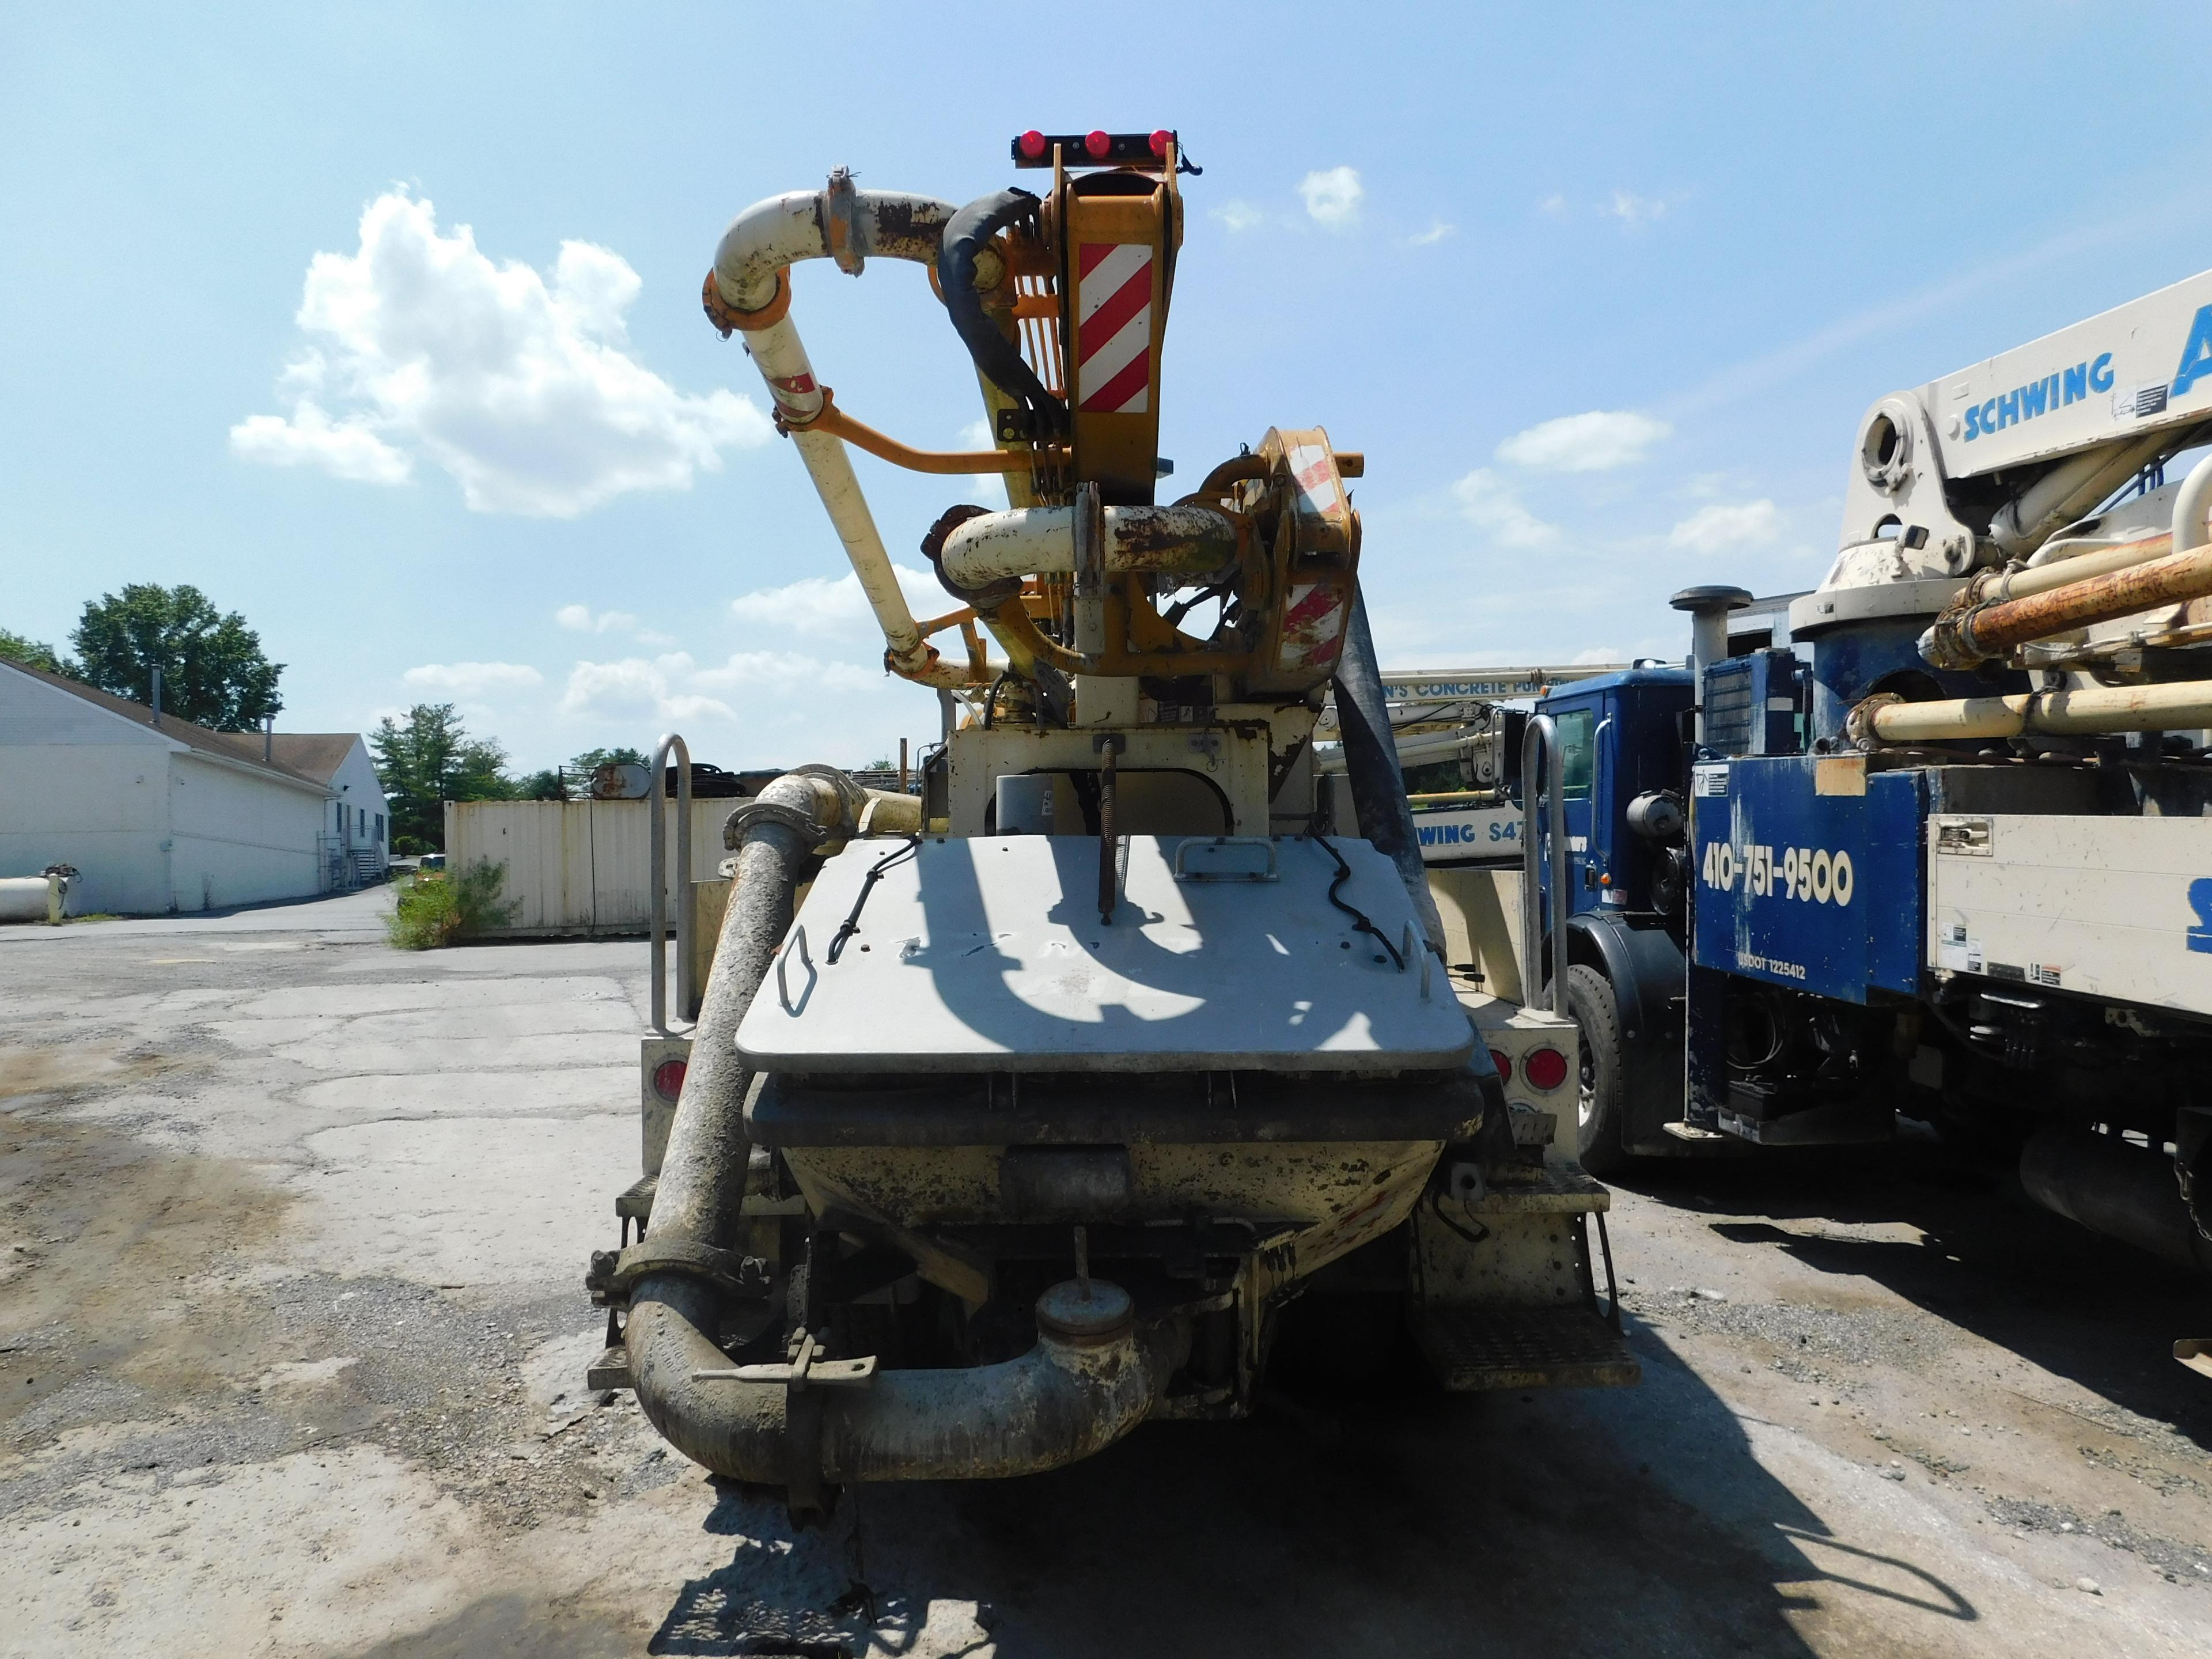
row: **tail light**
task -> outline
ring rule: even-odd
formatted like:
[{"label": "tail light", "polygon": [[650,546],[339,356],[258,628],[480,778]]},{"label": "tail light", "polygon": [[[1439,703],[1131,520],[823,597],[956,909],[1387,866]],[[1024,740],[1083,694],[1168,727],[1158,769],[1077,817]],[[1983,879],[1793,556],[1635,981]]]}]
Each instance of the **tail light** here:
[{"label": "tail light", "polygon": [[1041,131],[1032,129],[1022,133],[1018,141],[1020,152],[1024,158],[1035,161],[1042,158],[1047,150],[1047,140]]},{"label": "tail light", "polygon": [[1537,1091],[1548,1091],[1558,1087],[1566,1080],[1568,1066],[1565,1056],[1557,1049],[1544,1045],[1531,1050],[1523,1059],[1522,1075],[1528,1085]]},{"label": "tail light", "polygon": [[678,1098],[687,1072],[687,1062],[680,1059],[668,1059],[656,1066],[652,1075],[652,1085],[656,1094],[664,1100],[673,1102]]},{"label": "tail light", "polygon": [[1102,130],[1094,130],[1085,137],[1085,148],[1092,159],[1103,161],[1107,158],[1112,147],[1112,137]]},{"label": "tail light", "polygon": [[1492,1048],[1487,1052],[1502,1084],[1510,1084],[1514,1074],[1514,1069],[1510,1056],[1497,1049]]}]

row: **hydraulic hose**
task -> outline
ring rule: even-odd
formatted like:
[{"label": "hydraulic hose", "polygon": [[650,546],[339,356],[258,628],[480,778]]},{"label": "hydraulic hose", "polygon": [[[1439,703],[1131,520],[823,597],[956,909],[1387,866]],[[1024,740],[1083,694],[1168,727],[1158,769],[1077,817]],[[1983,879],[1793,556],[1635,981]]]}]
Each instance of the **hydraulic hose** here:
[{"label": "hydraulic hose", "polygon": [[977,258],[1000,231],[1018,224],[1036,225],[1041,203],[1032,192],[1010,188],[985,196],[959,210],[945,225],[936,268],[947,313],[982,377],[1030,412],[1034,436],[1061,434],[1069,428],[1066,404],[1051,393],[984,309],[976,283]]}]

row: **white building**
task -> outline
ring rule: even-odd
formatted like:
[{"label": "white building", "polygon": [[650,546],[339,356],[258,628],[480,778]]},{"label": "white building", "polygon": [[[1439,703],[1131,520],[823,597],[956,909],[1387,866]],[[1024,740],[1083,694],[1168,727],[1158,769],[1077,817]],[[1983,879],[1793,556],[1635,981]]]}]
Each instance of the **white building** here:
[{"label": "white building", "polygon": [[216,732],[63,678],[0,659],[0,876],[33,875],[58,862],[80,872],[72,912],[149,913],[216,908],[311,895],[382,878],[387,855],[388,808],[360,735]]}]

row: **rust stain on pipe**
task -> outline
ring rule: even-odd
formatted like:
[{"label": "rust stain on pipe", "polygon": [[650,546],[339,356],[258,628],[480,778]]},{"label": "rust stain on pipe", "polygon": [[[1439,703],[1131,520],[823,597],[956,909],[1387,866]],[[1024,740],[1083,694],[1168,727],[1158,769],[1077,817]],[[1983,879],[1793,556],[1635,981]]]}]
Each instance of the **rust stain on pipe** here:
[{"label": "rust stain on pipe", "polygon": [[1996,604],[1961,617],[1957,627],[1962,641],[1980,656],[1990,656],[2029,641],[2212,594],[2212,546],[2167,556],[2056,588],[2032,597]]}]

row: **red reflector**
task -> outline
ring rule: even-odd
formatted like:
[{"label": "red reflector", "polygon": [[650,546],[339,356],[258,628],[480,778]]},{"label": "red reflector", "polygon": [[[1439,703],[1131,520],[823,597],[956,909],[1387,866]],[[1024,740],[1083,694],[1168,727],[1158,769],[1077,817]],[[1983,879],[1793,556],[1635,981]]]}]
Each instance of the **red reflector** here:
[{"label": "red reflector", "polygon": [[1510,1083],[1513,1074],[1513,1067],[1510,1059],[1503,1052],[1492,1048],[1487,1051],[1502,1085]]},{"label": "red reflector", "polygon": [[1101,129],[1087,134],[1085,140],[1085,147],[1088,154],[1095,160],[1104,160],[1109,154],[1111,145],[1110,136]]},{"label": "red reflector", "polygon": [[1152,153],[1158,158],[1165,159],[1174,135],[1167,130],[1158,130],[1151,134],[1149,142]]},{"label": "red reflector", "polygon": [[660,1063],[653,1073],[652,1085],[656,1094],[665,1100],[675,1101],[679,1095],[687,1071],[687,1061],[678,1059],[670,1059]]},{"label": "red reflector", "polygon": [[1565,1055],[1551,1047],[1540,1047],[1529,1052],[1523,1060],[1522,1076],[1531,1088],[1540,1091],[1547,1091],[1559,1086],[1566,1079],[1568,1069]]},{"label": "red reflector", "polygon": [[1045,155],[1047,142],[1043,134],[1037,130],[1029,130],[1021,134],[1018,143],[1023,155],[1032,160],[1040,159]]}]

